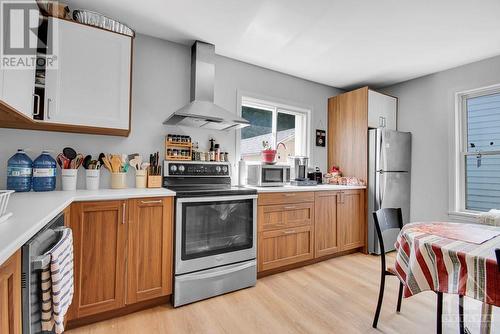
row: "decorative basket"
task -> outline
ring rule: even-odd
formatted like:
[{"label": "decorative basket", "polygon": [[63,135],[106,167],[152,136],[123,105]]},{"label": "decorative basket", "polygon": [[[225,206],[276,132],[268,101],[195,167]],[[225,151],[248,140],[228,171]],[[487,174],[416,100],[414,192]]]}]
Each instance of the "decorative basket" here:
[{"label": "decorative basket", "polygon": [[4,222],[5,221],[12,216],[12,213],[7,213],[7,206],[9,201],[10,195],[15,191],[11,190],[0,190],[0,223]]}]

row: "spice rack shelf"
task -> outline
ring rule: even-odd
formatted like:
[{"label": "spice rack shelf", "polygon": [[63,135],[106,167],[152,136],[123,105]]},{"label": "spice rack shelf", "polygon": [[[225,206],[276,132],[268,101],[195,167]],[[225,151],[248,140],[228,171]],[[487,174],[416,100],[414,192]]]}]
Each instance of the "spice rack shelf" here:
[{"label": "spice rack shelf", "polygon": [[[165,159],[167,160],[178,161],[191,161],[192,159],[192,142],[181,142],[168,140],[166,136],[165,141]],[[180,151],[188,151],[186,156],[179,155],[181,154],[179,151],[178,155],[175,155],[171,153],[169,155],[169,151],[171,152],[177,149]]]}]

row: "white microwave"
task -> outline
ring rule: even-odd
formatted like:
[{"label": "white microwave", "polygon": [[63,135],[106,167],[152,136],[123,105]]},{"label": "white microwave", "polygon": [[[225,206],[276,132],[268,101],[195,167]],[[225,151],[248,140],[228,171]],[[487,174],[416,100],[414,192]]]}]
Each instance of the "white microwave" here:
[{"label": "white microwave", "polygon": [[250,185],[262,187],[273,186],[284,186],[285,184],[290,182],[290,165],[285,165],[253,164],[248,164],[247,167],[247,184]]}]

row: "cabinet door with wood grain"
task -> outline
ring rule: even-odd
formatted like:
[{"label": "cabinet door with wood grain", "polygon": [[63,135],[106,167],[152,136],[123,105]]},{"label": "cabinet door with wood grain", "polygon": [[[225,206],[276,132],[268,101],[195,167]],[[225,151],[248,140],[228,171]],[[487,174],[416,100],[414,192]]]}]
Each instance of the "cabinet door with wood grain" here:
[{"label": "cabinet door with wood grain", "polygon": [[339,224],[339,228],[341,248],[342,251],[363,247],[365,244],[365,227],[366,223],[365,214],[365,195],[364,190],[349,190],[347,191],[342,191],[340,200],[337,207],[338,212],[337,217]]},{"label": "cabinet door with wood grain", "polygon": [[333,191],[328,191],[326,192],[316,192],[315,197],[315,258],[333,254],[340,250],[337,215],[337,203],[341,197],[339,192]]},{"label": "cabinet door with wood grain", "polygon": [[146,198],[129,200],[128,252],[127,269],[127,299],[125,303],[129,304],[171,294],[172,290],[172,277],[173,245],[172,238],[173,200],[171,196],[166,198]]},{"label": "cabinet door with wood grain", "polygon": [[308,260],[313,258],[314,253],[313,242],[313,226],[303,226],[294,228],[269,231],[259,233],[259,244],[258,267],[258,271],[264,271]]},{"label": "cabinet door with wood grain", "polygon": [[18,251],[0,266],[0,333],[5,334],[21,334],[21,251]]},{"label": "cabinet door with wood grain", "polygon": [[304,203],[295,203],[280,205],[264,205],[258,207],[258,231],[265,231],[307,225],[311,225],[314,219],[314,202],[308,202]]},{"label": "cabinet door with wood grain", "polygon": [[74,241],[75,283],[75,292],[73,302],[71,306],[70,315],[79,318],[119,308],[125,306],[125,271],[127,224],[127,201],[97,201],[95,202],[80,202],[72,204],[70,217],[71,221],[70,225],[73,231]]}]

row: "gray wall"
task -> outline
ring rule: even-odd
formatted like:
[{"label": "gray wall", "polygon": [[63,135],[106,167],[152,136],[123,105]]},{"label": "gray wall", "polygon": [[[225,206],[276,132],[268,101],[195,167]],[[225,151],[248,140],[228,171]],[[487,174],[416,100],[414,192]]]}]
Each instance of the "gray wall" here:
[{"label": "gray wall", "polygon": [[[42,149],[53,150],[54,156],[66,146],[71,146],[83,153],[96,155],[100,152],[119,153],[129,153],[136,152],[146,155],[153,151],[164,152],[163,140],[166,133],[188,134],[200,142],[202,148],[207,149],[207,141],[212,135],[221,145],[223,151],[228,151],[234,164],[235,144],[235,132],[225,133],[187,128],[167,127],[161,124],[168,115],[189,102],[190,54],[190,47],[143,35],[138,35],[135,40],[133,82],[132,132],[128,138],[117,137],[8,129],[0,129],[0,189],[5,188],[7,159],[19,148],[30,149],[28,153],[33,159],[37,157]],[[242,90],[306,106],[313,109],[311,126],[314,130],[317,126],[326,127],[327,98],[338,94],[340,90],[227,58],[218,56],[216,62],[215,102],[236,113],[237,99],[237,91]],[[314,131],[311,131],[312,163],[326,169],[326,148],[316,148],[313,141]],[[101,187],[109,187],[109,175],[105,170],[102,174]],[[83,169],[79,174],[79,186],[84,187]],[[133,186],[133,173],[129,171],[129,185]]]},{"label": "gray wall", "polygon": [[412,132],[413,136],[412,157],[411,221],[438,219],[448,219],[448,213],[453,196],[450,187],[454,178],[453,169],[453,161],[455,98],[456,92],[487,86],[500,83],[500,56],[404,82],[382,90],[399,98],[398,125],[399,130]]}]

